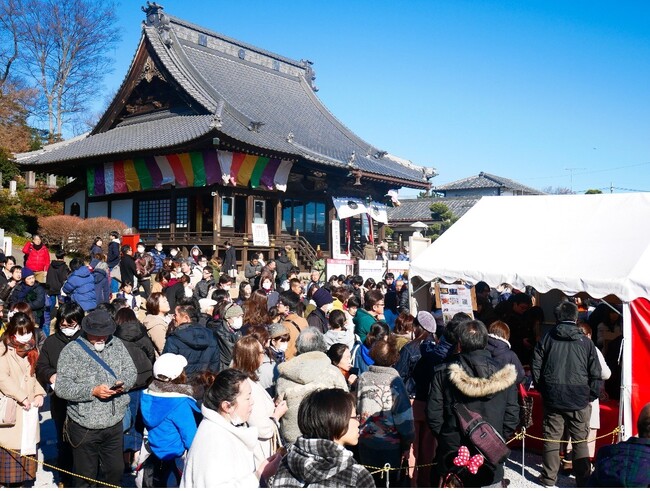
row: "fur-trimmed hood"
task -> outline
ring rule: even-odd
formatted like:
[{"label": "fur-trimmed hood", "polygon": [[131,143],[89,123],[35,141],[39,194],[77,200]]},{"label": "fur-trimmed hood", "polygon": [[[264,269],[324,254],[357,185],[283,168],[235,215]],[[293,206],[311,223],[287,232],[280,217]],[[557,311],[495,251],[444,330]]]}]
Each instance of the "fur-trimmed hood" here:
[{"label": "fur-trimmed hood", "polygon": [[449,374],[449,380],[460,392],[469,397],[476,398],[487,397],[507,389],[515,383],[517,376],[516,367],[509,363],[499,370],[493,373],[487,378],[476,377],[467,373],[461,365],[456,363],[452,363],[448,366]]}]

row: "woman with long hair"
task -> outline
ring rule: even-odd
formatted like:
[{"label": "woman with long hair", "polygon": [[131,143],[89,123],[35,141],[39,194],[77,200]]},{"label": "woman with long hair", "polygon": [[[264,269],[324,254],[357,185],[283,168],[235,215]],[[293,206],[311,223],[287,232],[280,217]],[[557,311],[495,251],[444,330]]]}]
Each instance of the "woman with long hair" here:
[{"label": "woman with long hair", "polygon": [[248,420],[249,425],[257,428],[261,452],[255,451],[256,460],[258,464],[272,455],[279,446],[279,428],[280,420],[287,410],[287,404],[285,400],[276,405],[271,397],[260,383],[257,371],[260,367],[266,354],[263,346],[255,337],[247,335],[237,341],[233,351],[232,368],[240,370],[247,375],[252,388],[251,397],[253,404],[252,411]]},{"label": "woman with long hair", "polygon": [[[38,354],[34,332],[34,321],[25,313],[14,313],[0,341],[0,394],[10,399],[9,403],[16,403],[16,423],[12,426],[0,427],[0,441],[3,448],[0,448],[0,483],[6,487],[21,487],[26,481],[35,480],[37,470],[36,447],[40,440],[40,432],[38,410],[44,403],[45,391],[36,379],[35,370]],[[32,428],[30,432],[33,436],[30,441],[23,440],[23,427],[28,425]],[[26,456],[33,457],[29,460]]]},{"label": "woman with long hair", "polygon": [[245,328],[249,326],[258,326],[267,324],[268,311],[267,306],[267,297],[261,290],[256,290],[252,292],[251,296],[242,306],[244,313],[243,323]]},{"label": "woman with long hair", "polygon": [[251,295],[252,291],[251,284],[247,281],[242,281],[239,285],[239,291],[238,296],[234,301],[239,305],[241,305],[249,299]]},{"label": "woman with long hair", "polygon": [[149,337],[153,343],[157,358],[161,355],[165,344],[167,332],[171,321],[169,300],[162,292],[156,292],[150,294],[146,302],[146,310],[147,314],[143,320],[143,324]]}]

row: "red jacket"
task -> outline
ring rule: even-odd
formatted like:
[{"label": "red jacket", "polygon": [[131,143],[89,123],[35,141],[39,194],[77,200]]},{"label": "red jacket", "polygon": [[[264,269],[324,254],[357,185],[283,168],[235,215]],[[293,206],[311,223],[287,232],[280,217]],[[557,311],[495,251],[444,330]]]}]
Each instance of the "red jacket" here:
[{"label": "red jacket", "polygon": [[27,242],[21,251],[28,256],[24,265],[35,272],[48,270],[50,263],[50,256],[49,251],[45,245],[43,244],[40,249],[34,249],[32,242]]}]

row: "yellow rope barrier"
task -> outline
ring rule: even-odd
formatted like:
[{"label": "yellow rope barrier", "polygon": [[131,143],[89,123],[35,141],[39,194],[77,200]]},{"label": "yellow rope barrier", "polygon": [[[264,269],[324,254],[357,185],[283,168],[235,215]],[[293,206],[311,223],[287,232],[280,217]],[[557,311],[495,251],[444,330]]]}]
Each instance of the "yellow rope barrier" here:
[{"label": "yellow rope barrier", "polygon": [[[623,430],[620,425],[610,432],[606,434],[598,436],[592,439],[588,439],[576,441],[568,440],[552,440],[534,436],[528,433],[520,432],[516,433],[506,444],[508,445],[516,440],[523,440],[524,438],[529,437],[539,441],[543,441],[555,443],[589,443],[610,436],[614,437]],[[382,467],[378,467],[366,465],[363,466],[368,469],[375,469],[369,473],[374,474],[390,471],[405,470],[427,467],[435,465],[433,462],[428,464],[422,464],[411,466],[403,466],[395,468],[386,465]]]},{"label": "yellow rope barrier", "polygon": [[120,488],[121,486],[114,485],[97,480],[81,475],[62,469],[50,464],[27,455],[23,455],[19,452],[5,447],[0,445],[0,449],[1,448],[11,453],[35,462],[44,466],[44,467],[48,467],[63,473],[86,480],[87,481],[106,487],[115,488]]}]

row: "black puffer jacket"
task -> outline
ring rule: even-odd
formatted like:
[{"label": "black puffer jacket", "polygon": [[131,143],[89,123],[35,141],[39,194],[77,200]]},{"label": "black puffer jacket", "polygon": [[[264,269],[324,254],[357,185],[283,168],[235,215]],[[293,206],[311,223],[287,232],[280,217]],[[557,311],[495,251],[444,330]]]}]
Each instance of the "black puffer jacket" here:
[{"label": "black puffer jacket", "polygon": [[559,410],[575,411],[583,409],[593,400],[598,398],[601,376],[601,370],[595,346],[592,341],[585,336],[582,331],[575,323],[564,322],[559,324],[546,334],[538,343],[534,351],[532,363],[532,372],[534,384],[540,392],[546,407]]},{"label": "black puffer jacket", "polygon": [[510,364],[515,366],[517,373],[517,378],[516,383],[517,385],[522,382],[525,376],[525,372],[521,363],[518,357],[512,350],[509,342],[504,339],[491,334],[490,333],[488,340],[488,344],[486,348],[491,354],[493,359],[503,366]]},{"label": "black puffer jacket", "polygon": [[46,285],[48,295],[58,295],[61,293],[61,289],[67,278],[70,272],[67,264],[61,260],[53,260],[51,263],[46,275]]},{"label": "black puffer jacket", "polygon": [[219,372],[220,352],[216,339],[212,332],[208,328],[195,324],[186,323],[179,326],[172,332],[168,334],[166,342],[163,350],[163,354],[169,352],[182,355],[187,359],[188,363],[185,371],[188,376],[202,371],[208,371],[216,374]]},{"label": "black puffer jacket", "polygon": [[241,330],[231,330],[226,324],[226,320],[217,319],[209,321],[206,325],[213,333],[218,344],[220,355],[220,371],[228,368],[232,360],[232,353],[237,340],[242,337]]},{"label": "black puffer jacket", "polygon": [[[513,434],[519,421],[519,408],[517,390],[515,385],[516,371],[513,365],[502,366],[493,359],[487,350],[478,350],[471,352],[454,355],[449,362],[439,366],[435,370],[426,410],[427,423],[438,440],[436,468],[440,475],[446,475],[452,460],[461,445],[472,447],[461,433],[453,407],[456,402],[464,403],[467,408],[480,414],[506,439]],[[498,482],[503,477],[503,467],[499,465],[494,474],[494,482]]]},{"label": "black puffer jacket", "polygon": [[155,348],[144,327],[139,321],[131,321],[118,325],[114,335],[123,341],[136,367],[138,373],[134,389],[146,388],[153,378],[153,373],[152,368],[155,361]]}]

